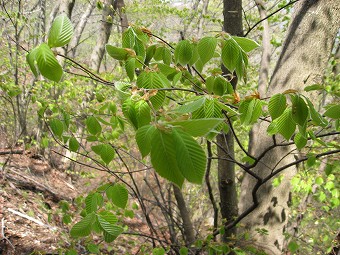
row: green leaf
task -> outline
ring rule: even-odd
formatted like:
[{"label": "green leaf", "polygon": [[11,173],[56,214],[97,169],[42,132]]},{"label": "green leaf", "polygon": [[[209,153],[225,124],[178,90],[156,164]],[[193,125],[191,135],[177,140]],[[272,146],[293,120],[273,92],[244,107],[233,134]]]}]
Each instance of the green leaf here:
[{"label": "green leaf", "polygon": [[69,140],[69,150],[73,152],[79,151],[78,150],[80,146],[79,143],[75,137],[71,137]]},{"label": "green leaf", "polygon": [[31,70],[36,77],[38,76],[38,72],[36,60],[36,54],[38,50],[38,47],[37,47],[33,49],[26,55],[26,60],[29,65]]},{"label": "green leaf", "polygon": [[136,62],[135,58],[129,58],[125,63],[125,69],[128,76],[131,82],[132,81],[134,80],[135,72],[135,60]]},{"label": "green leaf", "polygon": [[117,60],[126,60],[128,57],[129,53],[126,49],[122,48],[120,48],[107,44],[106,46],[106,50],[109,55],[113,58]]},{"label": "green leaf", "polygon": [[165,254],[165,250],[162,248],[154,248],[152,252],[152,255],[164,255]]},{"label": "green leaf", "polygon": [[100,253],[100,251],[98,245],[97,245],[93,243],[88,243],[86,247],[87,249],[90,253],[94,253],[96,254]]},{"label": "green leaf", "polygon": [[138,128],[142,127],[142,126],[150,124],[151,120],[151,111],[150,107],[147,102],[146,102],[143,100],[139,101],[135,104],[137,122],[138,124]]},{"label": "green leaf", "polygon": [[103,202],[103,197],[98,193],[91,193],[86,197],[85,202],[86,207],[86,211],[89,215],[89,213],[96,212],[99,206],[101,206]]},{"label": "green leaf", "polygon": [[283,113],[286,108],[286,99],[285,95],[281,94],[274,94],[270,99],[268,106],[269,113],[271,117],[273,120],[279,117]]},{"label": "green leaf", "polygon": [[177,112],[182,113],[188,113],[193,112],[198,109],[203,105],[205,101],[205,97],[200,97],[199,99],[192,101],[187,104],[182,105],[177,108]]},{"label": "green leaf", "polygon": [[299,245],[294,241],[292,241],[288,244],[288,248],[290,252],[294,253],[299,249]]},{"label": "green leaf", "polygon": [[233,72],[241,60],[242,62],[242,58],[240,58],[241,54],[242,54],[240,48],[234,40],[230,39],[224,41],[224,45],[222,49],[222,54],[221,54],[223,65],[231,72]]},{"label": "green leaf", "polygon": [[108,164],[113,160],[115,155],[115,151],[113,147],[111,145],[107,144],[99,144],[101,145],[92,146],[91,149],[97,154],[98,154],[105,163]]},{"label": "green leaf", "polygon": [[181,247],[180,251],[180,255],[188,255],[189,253],[189,251],[187,247]]},{"label": "green leaf", "polygon": [[228,85],[228,83],[226,79],[225,79],[221,76],[217,76],[214,81],[213,92],[216,95],[222,96],[226,92]]},{"label": "green leaf", "polygon": [[192,136],[204,136],[211,132],[212,131],[224,121],[224,119],[216,118],[207,118],[203,119],[193,119],[189,120],[179,121],[167,122],[171,125],[175,127],[179,127],[184,131]]},{"label": "green leaf", "polygon": [[152,133],[151,150],[151,161],[153,166],[158,174],[163,177],[181,187],[183,183],[184,178],[179,169],[177,164],[176,155],[176,148],[174,142],[173,135],[164,131],[157,129]]},{"label": "green leaf", "polygon": [[122,47],[124,48],[128,48],[133,49],[133,48],[135,44],[135,34],[132,27],[128,27],[123,33],[122,38]]},{"label": "green leaf", "polygon": [[52,48],[53,47],[61,47],[65,45],[70,41],[73,34],[73,27],[71,22],[68,17],[64,14],[62,14],[55,18],[55,19],[52,24],[48,37],[48,46]]},{"label": "green leaf", "polygon": [[187,40],[181,40],[177,45],[175,49],[174,55],[176,63],[178,63],[182,65],[184,65],[188,64],[193,55],[192,48],[192,47],[189,41]]},{"label": "green leaf", "polygon": [[296,123],[301,126],[303,126],[306,122],[309,115],[309,110],[307,106],[307,105],[302,97],[297,95],[293,95],[291,96],[292,100],[292,117],[295,122]]},{"label": "green leaf", "polygon": [[51,130],[52,130],[53,134],[60,138],[61,138],[62,134],[63,134],[64,128],[63,122],[58,119],[53,119],[49,122],[50,126]]},{"label": "green leaf", "polygon": [[[140,88],[152,89],[163,88],[165,83],[166,78],[164,79],[161,78],[165,76],[160,73],[152,72],[143,72],[138,76],[137,81],[137,86]],[[165,98],[165,91],[157,91],[156,95],[155,95],[150,98],[150,101],[155,109],[157,110],[163,105]]]},{"label": "green leaf", "polygon": [[206,164],[206,156],[203,150],[199,144],[188,134],[180,130],[173,129],[172,133],[176,151],[176,158],[179,169],[184,177],[190,182],[200,184],[202,183],[205,172]]},{"label": "green leaf", "polygon": [[136,110],[135,106],[136,102],[131,99],[133,98],[128,98],[127,101],[126,99],[122,105],[122,109],[124,116],[128,119],[135,129],[138,129],[138,123]]},{"label": "green leaf", "polygon": [[149,154],[151,150],[151,141],[152,133],[157,129],[153,126],[151,125],[147,125],[138,129],[136,133],[136,141],[143,158]]},{"label": "green leaf", "polygon": [[108,187],[108,188],[106,191],[107,197],[117,206],[123,209],[126,207],[128,199],[128,192],[124,184],[115,184],[112,186]]},{"label": "green leaf", "polygon": [[247,38],[243,37],[232,36],[232,37],[237,43],[245,52],[249,52],[259,47],[259,44],[252,40]]},{"label": "green leaf", "polygon": [[197,48],[200,59],[203,65],[206,63],[214,56],[216,47],[217,45],[217,38],[213,37],[203,37],[198,43]]},{"label": "green leaf", "polygon": [[106,233],[106,235],[109,235],[109,239],[108,237],[105,237],[105,241],[109,242],[114,240],[123,232],[123,228],[119,226],[112,224],[108,221],[107,216],[106,218],[101,215],[97,215],[98,221],[104,232],[104,237]]},{"label": "green leaf", "polygon": [[129,90],[131,85],[129,83],[121,82],[117,81],[116,83],[115,81],[115,87],[118,93],[119,98],[123,100],[124,100],[128,97],[130,96]]},{"label": "green leaf", "polygon": [[244,101],[240,104],[239,111],[241,115],[240,116],[240,120],[242,124],[249,125],[257,122],[258,118],[262,115],[262,104],[261,100],[255,98],[249,101]]},{"label": "green leaf", "polygon": [[89,133],[93,135],[97,135],[97,134],[101,133],[102,129],[102,128],[100,124],[96,117],[93,116],[89,116],[86,120],[86,126]]},{"label": "green leaf", "polygon": [[340,104],[336,104],[338,105],[333,105],[328,108],[327,109],[325,113],[323,114],[327,117],[334,119],[340,119]]},{"label": "green leaf", "polygon": [[309,108],[310,116],[314,124],[322,127],[326,127],[328,124],[327,120],[324,118],[323,117],[320,113],[316,111],[312,103],[309,99],[305,97],[306,100]]},{"label": "green leaf", "polygon": [[312,84],[314,85],[306,86],[304,89],[304,91],[308,92],[311,91],[317,90],[321,90],[325,87],[323,85],[319,84]]},{"label": "green leaf", "polygon": [[41,74],[46,78],[53,81],[58,82],[59,82],[63,74],[63,72],[62,68],[51,50],[47,44],[43,43],[38,47],[38,48],[35,54],[35,56],[37,63],[38,68]]},{"label": "green leaf", "polygon": [[172,57],[172,55],[170,49],[169,49],[165,47],[163,48],[162,57],[163,63],[167,65],[170,65]]},{"label": "green leaf", "polygon": [[143,63],[146,56],[146,50],[143,42],[140,40],[136,38],[134,48],[136,55],[141,57],[141,59]]},{"label": "green leaf", "polygon": [[307,143],[307,138],[302,135],[301,133],[297,133],[294,137],[294,142],[298,149],[301,150]]},{"label": "green leaf", "polygon": [[104,211],[100,211],[97,215],[99,216],[106,221],[111,224],[112,224],[112,225],[117,223],[118,222],[117,218],[112,212],[105,210]]},{"label": "green leaf", "polygon": [[73,237],[81,237],[88,236],[91,232],[91,227],[94,222],[95,222],[96,218],[95,214],[94,213],[90,213],[84,218],[73,226],[70,232],[70,235]]},{"label": "green leaf", "polygon": [[289,108],[287,108],[281,116],[276,119],[276,127],[279,133],[288,141],[291,137],[295,131],[296,127],[296,123],[294,121],[292,117],[292,110]]}]

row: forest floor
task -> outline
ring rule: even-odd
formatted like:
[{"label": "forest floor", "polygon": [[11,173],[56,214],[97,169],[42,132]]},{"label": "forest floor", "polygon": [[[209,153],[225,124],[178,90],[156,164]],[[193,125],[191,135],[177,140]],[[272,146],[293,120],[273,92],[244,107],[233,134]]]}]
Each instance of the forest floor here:
[{"label": "forest floor", "polygon": [[[45,158],[31,150],[24,150],[21,148],[10,149],[0,149],[0,255],[53,254],[64,254],[64,251],[71,246],[70,238],[68,234],[70,228],[74,223],[66,225],[63,223],[60,205],[60,201],[64,200],[70,202],[72,211],[72,205],[76,197],[86,194],[93,187],[97,187],[107,177],[102,174],[96,174],[94,178],[84,178],[75,176],[62,169],[52,168]],[[126,254],[128,251],[133,253],[135,248],[131,241],[131,237],[122,236],[125,240],[116,240],[114,246],[107,250],[101,251],[101,254]],[[129,226],[129,229],[133,228],[138,231],[142,230],[146,228],[145,224],[140,220],[134,218],[129,222],[123,222]],[[81,254],[88,254],[80,241],[76,246],[73,241],[72,246]],[[100,237],[94,242],[101,242]]]}]

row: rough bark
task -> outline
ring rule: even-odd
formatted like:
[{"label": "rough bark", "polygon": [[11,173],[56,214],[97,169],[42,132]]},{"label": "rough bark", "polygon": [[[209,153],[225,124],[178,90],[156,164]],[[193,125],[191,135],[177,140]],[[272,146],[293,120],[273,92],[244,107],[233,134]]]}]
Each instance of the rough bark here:
[{"label": "rough bark", "polygon": [[113,17],[114,14],[112,8],[111,10],[110,5],[114,6],[114,0],[105,0],[104,2],[104,6],[102,12],[102,16],[98,34],[96,44],[92,52],[91,57],[90,67],[94,70],[98,72],[99,72],[100,67],[104,54],[105,50],[105,46],[109,39],[111,33],[112,27],[112,22],[107,22],[107,17],[109,16]]},{"label": "rough bark", "polygon": [[61,14],[66,14],[67,16],[67,17],[71,18],[72,11],[75,3],[75,0],[61,0],[60,3],[58,13]]},{"label": "rough bark", "polygon": [[[283,48],[272,77],[267,95],[272,95],[290,89],[302,91],[304,87],[313,84],[322,82],[322,77],[330,55],[334,39],[340,25],[340,6],[334,0],[304,0],[295,5],[296,11],[291,23]],[[284,178],[279,187],[275,188],[269,183],[260,188],[257,194],[260,204],[243,222],[256,239],[256,244],[265,249],[268,254],[282,254],[284,235],[284,229],[288,219],[290,180],[295,172],[295,167],[290,167],[284,171]],[[277,147],[268,152],[253,171],[262,177],[267,176],[275,168],[286,165],[294,160],[291,151],[294,147]],[[266,134],[267,124],[263,122],[257,126],[258,131],[254,137],[251,147],[256,157],[267,148],[273,144],[273,139]],[[243,181],[241,189],[240,208],[240,212],[244,211],[253,204],[252,194],[249,192],[255,184],[255,180],[250,175],[246,175]],[[269,235],[261,235],[255,231],[262,228],[269,230]],[[282,138],[277,137],[278,144]]]},{"label": "rough bark", "polygon": [[70,57],[73,58],[75,57],[77,46],[79,45],[80,39],[81,37],[88,20],[94,9],[95,5],[95,1],[94,0],[90,0],[92,1],[89,1],[88,5],[85,11],[81,17],[80,20],[75,29],[74,34],[70,42],[68,47],[71,49],[71,53]]},{"label": "rough bark", "polygon": [[[260,67],[259,72],[259,78],[258,91],[260,95],[264,95],[266,91],[268,84],[268,75],[270,63],[271,51],[270,37],[269,24],[268,19],[265,19],[262,23],[263,28],[262,35],[262,51]],[[265,3],[261,0],[255,0],[256,5],[257,5],[260,16],[260,20],[265,18],[267,14],[266,15]]]},{"label": "rough bark", "polygon": [[128,28],[129,24],[128,23],[128,19],[125,10],[125,5],[124,0],[115,0],[114,5],[114,10],[115,10],[119,17],[121,30],[123,32]]},{"label": "rough bark", "polygon": [[181,190],[175,185],[173,185],[174,194],[176,199],[177,205],[179,209],[181,218],[183,223],[184,232],[186,245],[189,247],[195,242],[195,233],[190,214],[188,210]]},{"label": "rough bark", "polygon": [[[231,222],[238,214],[238,205],[236,188],[235,177],[235,164],[229,160],[234,160],[235,155],[234,148],[234,141],[233,134],[229,132],[226,134],[222,133],[217,136],[218,150],[218,181],[220,196],[220,204],[222,221]],[[224,18],[224,31],[229,33],[232,35],[236,35],[243,36],[242,17],[242,0],[224,0],[224,8],[223,12]],[[225,231],[224,235],[221,237],[223,242],[226,242],[231,236],[236,234],[236,227]],[[237,77],[236,76],[231,82],[235,90],[237,81]],[[223,73],[227,75],[228,71],[222,66]]]}]

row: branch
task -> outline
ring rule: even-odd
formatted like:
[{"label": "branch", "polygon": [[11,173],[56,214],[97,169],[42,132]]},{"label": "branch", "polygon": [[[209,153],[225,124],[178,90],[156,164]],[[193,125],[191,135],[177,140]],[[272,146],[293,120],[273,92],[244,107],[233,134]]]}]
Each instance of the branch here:
[{"label": "branch", "polygon": [[290,5],[291,5],[301,0],[293,0],[295,1],[291,1],[286,4],[264,18],[255,23],[252,27],[251,26],[245,34],[244,37],[248,37],[246,36],[257,26],[262,22],[267,19],[274,15],[278,12],[282,10],[283,9],[284,9]]},{"label": "branch", "polygon": [[206,169],[205,180],[208,190],[209,198],[213,207],[214,215],[214,224],[213,231],[215,231],[217,230],[218,222],[218,209],[213,193],[212,187],[210,181],[210,174],[212,158],[211,142],[209,141],[207,141],[207,149],[208,159]]}]

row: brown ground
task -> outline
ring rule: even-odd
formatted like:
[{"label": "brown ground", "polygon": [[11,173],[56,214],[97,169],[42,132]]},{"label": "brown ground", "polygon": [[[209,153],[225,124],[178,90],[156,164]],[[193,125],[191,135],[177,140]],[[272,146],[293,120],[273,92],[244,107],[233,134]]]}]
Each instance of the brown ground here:
[{"label": "brown ground", "polygon": [[[58,203],[62,200],[71,201],[81,194],[86,194],[87,191],[94,187],[106,177],[102,174],[91,180],[91,182],[86,178],[73,178],[63,170],[52,168],[44,158],[35,153],[18,148],[14,151],[0,149],[0,255],[52,254],[57,254],[62,251],[70,245],[70,238],[68,234],[70,226],[63,224],[61,218],[61,212]],[[138,247],[133,247],[135,246],[131,240],[137,240],[128,236],[122,236],[111,245],[112,252],[110,253],[106,250],[101,250],[101,254],[121,254],[125,254],[129,252],[137,252]],[[139,231],[147,231],[145,224],[140,220],[136,219],[132,219],[125,223]],[[79,254],[88,254],[80,243],[76,248]],[[101,238],[96,238],[96,242],[101,242]]]}]

